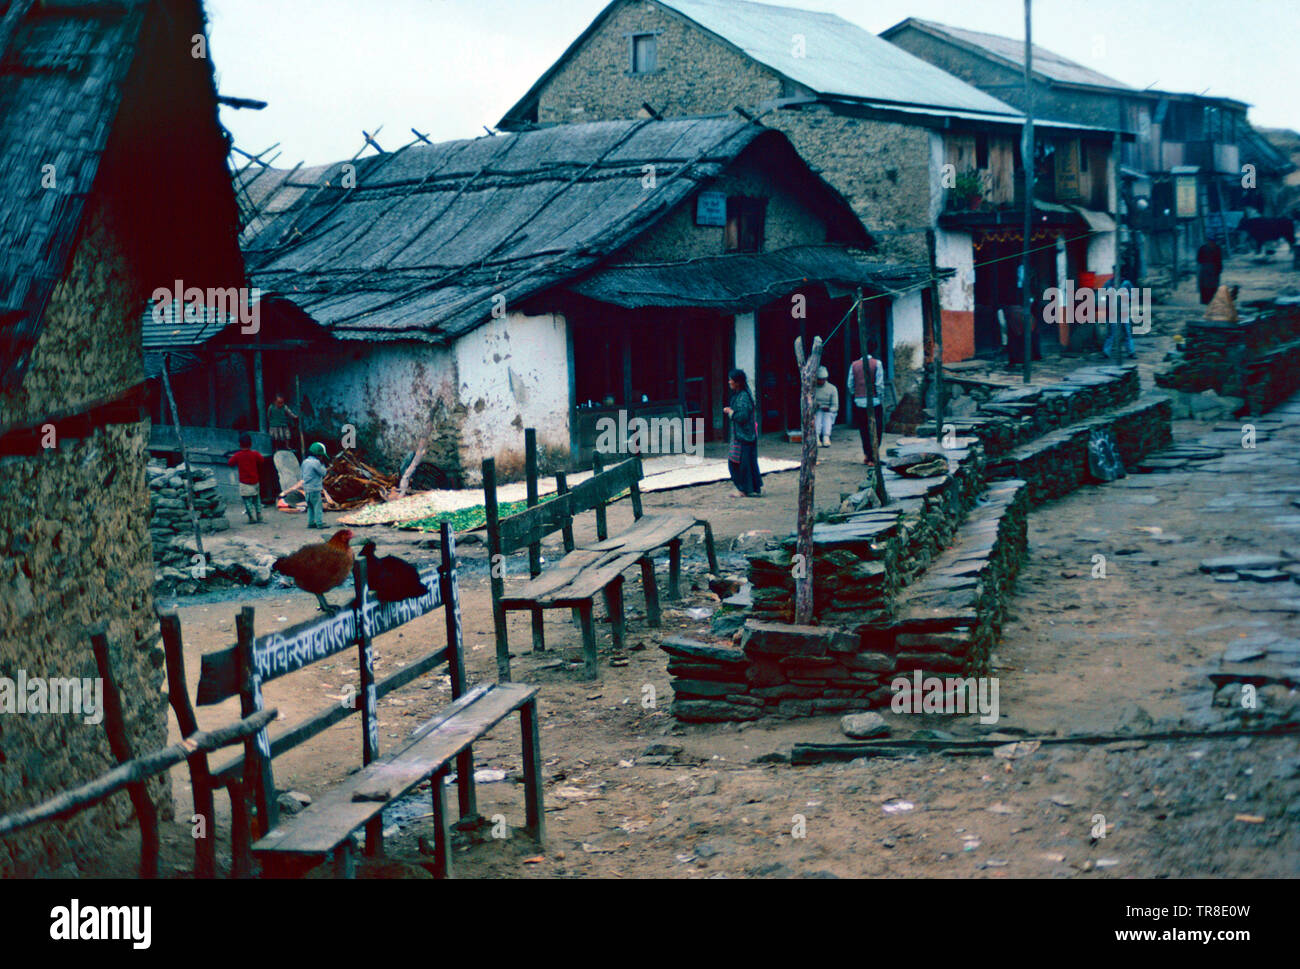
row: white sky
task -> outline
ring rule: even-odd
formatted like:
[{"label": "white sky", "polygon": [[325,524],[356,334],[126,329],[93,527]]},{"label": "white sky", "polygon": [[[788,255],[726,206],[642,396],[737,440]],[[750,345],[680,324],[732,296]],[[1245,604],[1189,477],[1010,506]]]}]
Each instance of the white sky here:
[{"label": "white sky", "polygon": [[[478,136],[501,117],[606,5],[605,0],[208,0],[212,56],[221,93],[269,101],[264,111],[222,109],[222,118],[242,150],[258,152],[279,141],[279,166],[325,163],[354,156],[362,144],[361,132],[383,126],[377,141],[389,151],[413,140],[412,125],[436,141]],[[1256,125],[1300,129],[1300,0],[1035,0],[1034,42],[1132,85],[1232,97],[1251,104],[1250,119]],[[908,16],[1023,38],[1023,0],[795,0],[784,5],[833,12],[876,34]]]}]

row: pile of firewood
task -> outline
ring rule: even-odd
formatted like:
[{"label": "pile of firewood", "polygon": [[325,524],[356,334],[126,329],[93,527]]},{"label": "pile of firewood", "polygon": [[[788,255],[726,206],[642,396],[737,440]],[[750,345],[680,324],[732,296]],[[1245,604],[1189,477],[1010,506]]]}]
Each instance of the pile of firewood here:
[{"label": "pile of firewood", "polygon": [[335,457],[328,467],[324,481],[325,490],[333,500],[325,506],[335,510],[350,510],[374,503],[385,502],[396,496],[398,476],[385,474],[364,463],[352,451],[344,450]]}]

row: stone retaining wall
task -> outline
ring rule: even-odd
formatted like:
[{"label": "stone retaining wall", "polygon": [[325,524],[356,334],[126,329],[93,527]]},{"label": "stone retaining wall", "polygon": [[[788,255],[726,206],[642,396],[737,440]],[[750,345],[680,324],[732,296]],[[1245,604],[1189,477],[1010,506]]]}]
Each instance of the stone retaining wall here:
[{"label": "stone retaining wall", "polygon": [[[990,392],[989,385],[973,381],[962,381],[973,396],[983,399],[975,416],[953,416],[945,419],[959,434],[977,437],[989,458],[998,457],[1045,434],[1133,401],[1139,397],[1140,382],[1137,367],[1103,366],[1080,368],[1058,383],[1045,386],[1031,385]],[[934,436],[933,421],[917,429],[920,436]]]},{"label": "stone retaining wall", "polygon": [[1028,483],[1030,503],[1036,505],[1070,493],[1091,480],[1088,458],[1089,441],[1093,430],[1109,430],[1113,433],[1119,454],[1126,468],[1133,468],[1141,458],[1172,444],[1171,422],[1173,409],[1167,397],[1150,396],[1112,412],[1053,432],[990,463],[988,473],[990,480],[1020,478]]},{"label": "stone retaining wall", "polygon": [[1171,354],[1164,368],[1155,373],[1155,382],[1159,386],[1195,394],[1210,389],[1222,395],[1243,399],[1250,414],[1260,414],[1276,406],[1300,389],[1300,298],[1293,297],[1250,304],[1251,309],[1237,323],[1197,320],[1187,322],[1182,352]]},{"label": "stone retaining wall", "polygon": [[974,512],[958,534],[956,546],[939,556],[924,578],[909,589],[898,619],[879,623],[865,622],[850,630],[831,626],[799,626],[750,620],[745,626],[740,649],[672,638],[663,642],[675,696],[672,712],[679,720],[696,722],[750,720],[765,716],[791,717],[850,712],[891,703],[893,678],[920,670],[929,675],[984,674],[1005,614],[1005,603],[1026,551],[1027,488],[1023,482],[1003,482],[989,491],[988,501]]}]

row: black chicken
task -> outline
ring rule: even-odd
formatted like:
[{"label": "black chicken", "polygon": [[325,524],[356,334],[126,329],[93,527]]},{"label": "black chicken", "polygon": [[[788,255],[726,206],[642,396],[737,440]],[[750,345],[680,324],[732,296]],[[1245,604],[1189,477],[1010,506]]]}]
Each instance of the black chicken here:
[{"label": "black chicken", "polygon": [[367,563],[367,585],[379,602],[393,602],[423,596],[429,591],[422,582],[417,568],[404,560],[394,556],[376,557],[374,541],[366,541],[360,551]]}]

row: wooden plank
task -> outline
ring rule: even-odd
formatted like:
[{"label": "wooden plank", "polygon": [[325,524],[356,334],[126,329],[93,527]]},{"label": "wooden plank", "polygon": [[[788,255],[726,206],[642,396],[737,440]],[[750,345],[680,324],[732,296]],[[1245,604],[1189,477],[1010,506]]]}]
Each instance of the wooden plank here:
[{"label": "wooden plank", "polygon": [[[312,663],[342,651],[356,642],[356,611],[349,606],[331,616],[312,619],[256,638],[253,645],[255,667],[262,683],[269,682]],[[436,569],[421,570],[421,580],[430,591],[422,597],[390,603],[367,602],[363,619],[369,636],[373,638],[431,612],[442,605]],[[239,693],[239,683],[236,668],[236,647],[232,647],[203,655],[196,699],[198,706],[215,704]]]},{"label": "wooden plank", "polygon": [[[270,740],[270,747],[272,759],[290,750],[358,711],[355,700],[351,706],[333,705]],[[376,684],[376,698],[381,699],[389,693],[401,688],[446,662],[447,652],[445,647],[429,653]],[[213,777],[219,784],[242,776],[244,757],[240,756],[223,764],[211,773]]]},{"label": "wooden plank", "polygon": [[[354,774],[337,787],[331,789],[290,820],[268,833],[253,848],[255,853],[267,852],[318,855],[326,855],[356,830],[383,811],[384,805],[405,795],[534,696],[538,688],[523,684],[501,684],[454,704],[456,712],[387,757]],[[371,795],[383,792],[383,800],[353,800],[354,795]]]},{"label": "wooden plank", "polygon": [[664,546],[695,526],[698,522],[694,517],[686,515],[648,515],[643,517],[629,530],[601,541],[586,543],[581,547],[588,550],[646,553]]},{"label": "wooden plank", "polygon": [[633,483],[642,480],[640,459],[632,458],[606,470],[599,470],[589,478],[573,487],[570,492],[573,501],[572,514],[576,515],[589,510],[601,511],[601,506],[620,496],[624,491],[628,491]]},{"label": "wooden plank", "polygon": [[485,498],[485,512],[488,541],[490,586],[492,600],[496,655],[499,682],[510,681],[510,658],[505,613],[502,603],[504,588],[504,558],[497,497],[497,484],[494,458],[485,458],[482,463],[482,475]]},{"label": "wooden plank", "polygon": [[[263,832],[275,826],[278,814],[272,770],[270,749],[267,731],[263,729],[245,740],[245,762],[244,783],[252,798],[260,828]],[[262,710],[264,705],[259,678],[254,667],[253,657],[254,625],[254,610],[250,607],[243,607],[235,619],[239,644],[237,656],[241,687],[240,692],[241,717],[248,717]]]},{"label": "wooden plank", "polygon": [[506,554],[541,541],[554,532],[559,531],[572,520],[572,503],[574,491],[566,495],[556,495],[546,502],[499,520],[499,531],[501,551]]},{"label": "wooden plank", "polygon": [[535,579],[530,580],[511,589],[510,594],[503,596],[503,601],[507,608],[524,608],[536,602],[538,598],[565,586],[579,577],[584,569],[598,566],[609,558],[609,553],[583,549],[570,553]]},{"label": "wooden plank", "polygon": [[585,570],[572,582],[538,599],[539,604],[551,607],[574,605],[590,600],[607,585],[620,577],[625,570],[638,564],[640,556],[634,553],[621,555],[595,568]]},{"label": "wooden plank", "polygon": [[113,769],[92,781],[59,794],[36,806],[0,817],[0,837],[46,821],[56,820],[72,816],[136,782],[160,773],[185,760],[197,750],[210,751],[239,742],[248,735],[264,728],[277,714],[274,708],[216,730],[194,734],[187,740],[159,751],[143,755]]},{"label": "wooden plank", "polygon": [[[440,580],[443,584],[443,599],[446,604],[445,615],[447,642],[446,653],[453,700],[459,699],[468,689],[463,653],[463,632],[460,607],[455,539],[449,524],[445,521],[440,524],[440,539],[442,563],[440,570]],[[461,819],[477,816],[473,753],[470,747],[459,756],[457,763],[458,793]]]},{"label": "wooden plank", "polygon": [[[195,839],[195,875],[202,879],[214,878],[216,873],[215,852],[215,810],[212,781],[207,753],[197,752],[187,758],[191,782],[194,815],[202,819],[203,836]],[[189,698],[186,682],[183,647],[179,618],[175,613],[166,613],[159,616],[167,671],[169,701],[177,718],[182,739],[192,737],[199,729],[196,717]]]}]

